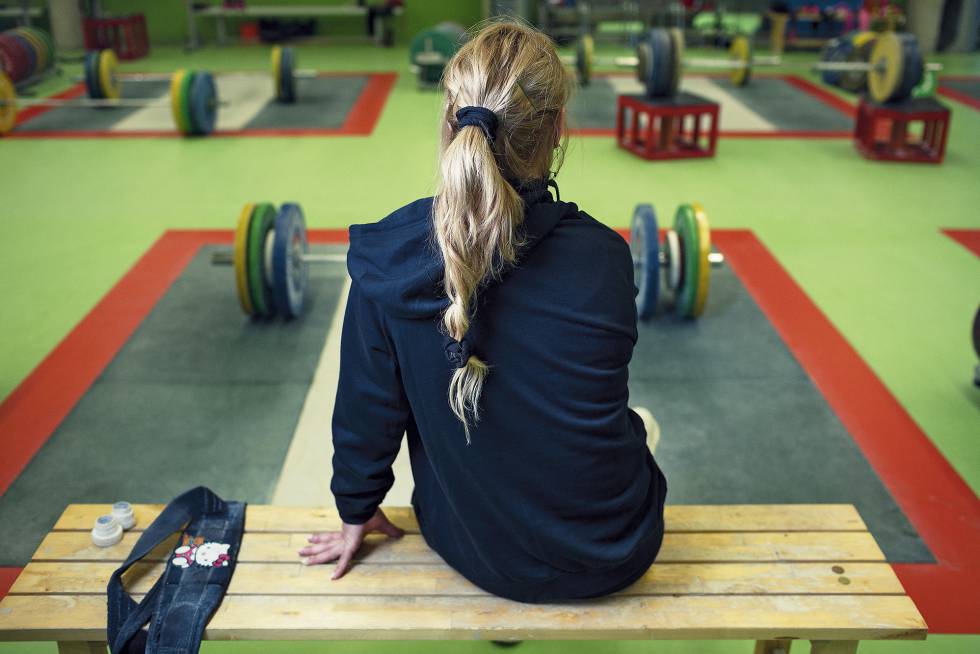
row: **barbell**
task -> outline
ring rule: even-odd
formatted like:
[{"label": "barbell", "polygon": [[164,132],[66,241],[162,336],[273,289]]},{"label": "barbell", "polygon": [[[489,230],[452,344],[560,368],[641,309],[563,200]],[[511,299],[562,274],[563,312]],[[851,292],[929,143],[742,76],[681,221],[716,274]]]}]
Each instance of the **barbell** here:
[{"label": "barbell", "polygon": [[0,71],[0,136],[10,132],[16,124],[19,106],[35,106],[82,108],[157,107],[170,107],[178,132],[186,136],[203,136],[211,133],[215,128],[218,107],[222,104],[218,98],[214,79],[211,73],[204,71],[179,70],[170,77],[169,99],[151,99],[98,97],[94,98],[60,98],[18,99],[13,84],[5,74]]},{"label": "barbell", "polygon": [[[106,49],[91,51],[86,54],[84,66],[84,81],[89,98],[98,99],[119,99],[122,94],[122,82],[127,81],[138,82],[168,80],[172,75],[164,73],[152,73],[120,74],[118,70],[118,61],[114,51]],[[297,54],[292,47],[276,46],[270,50],[270,59],[274,96],[277,102],[288,104],[296,101],[296,80],[314,78],[320,74],[314,69],[296,69]]]},{"label": "barbell", "polygon": [[[311,254],[302,208],[296,203],[286,203],[277,209],[272,203],[249,203],[242,208],[235,231],[233,249],[214,251],[211,258],[212,265],[233,265],[238,302],[246,315],[261,318],[281,317],[291,319],[302,316],[309,280],[309,265],[346,262],[346,254]],[[682,205],[677,211],[674,228],[667,230],[664,244],[660,244],[655,212],[651,204],[636,206],[631,226],[631,251],[637,288],[637,311],[640,319],[647,320],[657,313],[660,301],[672,293],[676,312],[682,317],[697,318],[703,311],[707,297],[711,268],[724,264],[724,256],[711,251],[710,232],[705,212],[698,204]]]},{"label": "barbell", "polygon": [[[649,97],[667,97],[677,93],[682,67],[724,69],[729,70],[732,82],[737,86],[748,84],[754,66],[794,66],[776,57],[753,57],[751,42],[745,35],[734,37],[728,50],[729,58],[684,58],[684,36],[680,29],[655,28],[650,30],[649,37],[637,44],[636,55],[611,58],[611,64],[622,67],[634,67],[639,81],[645,85]],[[888,32],[877,36],[871,51],[869,61],[822,61],[804,65],[807,69],[824,72],[866,72],[868,91],[872,99],[880,103],[896,101],[907,98],[921,81],[925,72],[942,70],[942,64],[926,64],[913,34]],[[574,62],[580,81],[587,83],[591,78],[596,59],[594,53],[594,41],[590,35],[584,35],[578,40]]]}]

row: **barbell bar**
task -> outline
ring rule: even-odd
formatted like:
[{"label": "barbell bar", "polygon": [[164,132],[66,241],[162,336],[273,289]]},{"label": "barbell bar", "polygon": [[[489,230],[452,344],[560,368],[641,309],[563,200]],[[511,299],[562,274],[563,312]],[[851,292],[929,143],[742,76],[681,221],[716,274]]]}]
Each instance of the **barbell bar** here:
[{"label": "barbell bar", "polygon": [[170,97],[166,100],[155,98],[54,98],[18,99],[13,84],[4,73],[0,73],[0,135],[8,133],[16,124],[19,106],[39,106],[89,108],[158,107],[169,106],[178,130],[183,135],[207,135],[213,131],[216,124],[218,107],[227,104],[218,99],[216,86],[211,72],[179,70],[170,77]]},{"label": "barbell bar", "polygon": [[[310,253],[303,211],[298,204],[286,203],[277,209],[272,203],[245,204],[239,216],[232,250],[218,249],[211,254],[212,265],[233,265],[237,295],[243,311],[250,316],[269,318],[279,316],[289,319],[302,315],[308,286],[310,264],[346,263],[346,254]],[[631,251],[637,295],[638,316],[645,320],[654,315],[661,289],[674,294],[675,310],[683,317],[697,318],[703,311],[711,269],[725,264],[724,255],[711,250],[709,228],[704,210],[697,204],[681,205],[673,228],[665,230],[665,240],[661,247],[652,205],[637,205],[631,226]]]}]

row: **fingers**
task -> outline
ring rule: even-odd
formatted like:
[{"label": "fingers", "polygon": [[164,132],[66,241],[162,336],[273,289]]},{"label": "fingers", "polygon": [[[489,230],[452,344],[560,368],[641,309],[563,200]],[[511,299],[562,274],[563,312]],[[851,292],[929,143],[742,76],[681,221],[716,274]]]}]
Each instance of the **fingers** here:
[{"label": "fingers", "polygon": [[313,543],[329,542],[343,538],[341,532],[323,532],[321,533],[315,533],[308,537],[308,542]]},{"label": "fingers", "polygon": [[353,556],[357,549],[357,547],[348,545],[342,552],[331,579],[334,580],[341,578],[348,570]]},{"label": "fingers", "polygon": [[325,563],[335,560],[343,554],[345,550],[345,545],[341,542],[330,543],[330,544],[307,547],[300,551],[300,555],[304,557],[301,562],[305,565],[313,565]]}]

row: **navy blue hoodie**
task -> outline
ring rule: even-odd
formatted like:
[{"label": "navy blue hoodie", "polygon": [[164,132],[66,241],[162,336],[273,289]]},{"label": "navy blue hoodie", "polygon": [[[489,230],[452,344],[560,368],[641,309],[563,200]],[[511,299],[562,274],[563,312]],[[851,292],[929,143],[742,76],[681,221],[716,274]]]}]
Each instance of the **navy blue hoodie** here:
[{"label": "navy blue hoodie", "polygon": [[666,482],[647,446],[643,423],[628,407],[628,366],[637,337],[632,259],[626,242],[615,232],[578,209],[575,204],[555,201],[542,183],[522,192],[527,207],[522,230],[526,242],[516,265],[478,292],[477,311],[464,345],[491,366],[481,400],[481,420],[471,427],[471,445],[448,403],[448,384],[461,355],[460,345],[445,335],[439,318],[447,303],[442,286],[443,264],[432,232],[432,198],[419,199],[376,223],[351,226],[348,266],[352,280],[342,335],[340,379],[333,422],[333,491],[341,518],[349,524],[364,524],[374,513],[394,481],[391,465],[406,432],[415,487],[412,500],[424,539],[446,562],[475,584],[496,595],[531,603],[606,595],[637,580],[653,562],[662,541]]}]

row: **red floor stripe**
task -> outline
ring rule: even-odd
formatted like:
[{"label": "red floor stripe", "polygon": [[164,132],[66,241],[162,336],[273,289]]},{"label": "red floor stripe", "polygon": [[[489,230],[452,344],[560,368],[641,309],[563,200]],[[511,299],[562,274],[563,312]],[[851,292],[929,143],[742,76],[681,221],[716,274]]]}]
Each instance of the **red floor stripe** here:
[{"label": "red floor stripe", "polygon": [[937,89],[938,93],[946,97],[968,106],[980,112],[980,100],[972,96],[952,88],[941,85]]},{"label": "red floor stripe", "polygon": [[4,597],[12,586],[17,577],[23,568],[15,567],[0,567],[0,600]]},{"label": "red floor stripe", "polygon": [[852,118],[856,117],[856,107],[839,96],[823,88],[804,78],[794,75],[786,75],[783,79],[789,84],[813,97],[831,107]]},{"label": "red floor stripe", "polygon": [[965,247],[980,258],[980,229],[943,229],[942,232]]},{"label": "red floor stripe", "polygon": [[[898,564],[893,566],[934,633],[978,633],[980,624],[980,501],[857,353],[752,232],[745,230],[713,230],[712,237],[732,268],[843,423],[881,479],[937,559],[937,564]],[[117,352],[202,245],[232,242],[232,231],[168,231],[0,407],[0,433],[11,434],[0,469],[5,490]],[[311,230],[310,241],[316,243],[345,243],[347,230]]]},{"label": "red floor stripe", "polygon": [[[15,123],[15,127],[20,125],[34,118],[55,108],[54,106],[46,106],[37,105],[27,107],[22,110],[18,111]],[[85,89],[84,84],[78,83],[62,92],[49,96],[53,99],[70,99],[79,97],[85,93]]]},{"label": "red floor stripe", "polygon": [[343,128],[345,134],[354,135],[368,135],[372,133],[385,105],[397,78],[397,73],[384,73],[372,75],[357,101],[350,110]]}]

